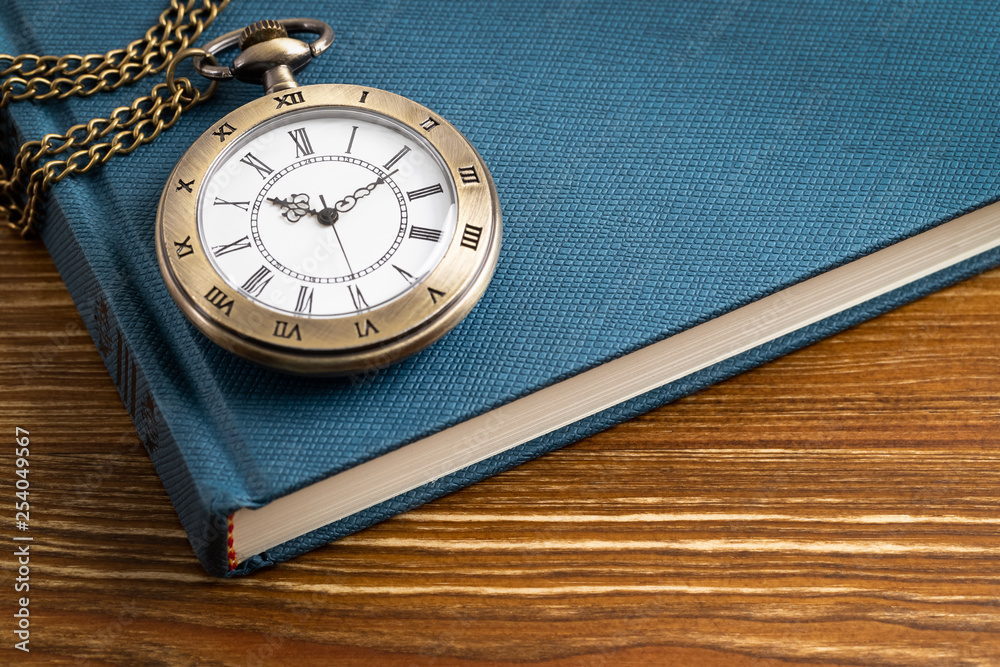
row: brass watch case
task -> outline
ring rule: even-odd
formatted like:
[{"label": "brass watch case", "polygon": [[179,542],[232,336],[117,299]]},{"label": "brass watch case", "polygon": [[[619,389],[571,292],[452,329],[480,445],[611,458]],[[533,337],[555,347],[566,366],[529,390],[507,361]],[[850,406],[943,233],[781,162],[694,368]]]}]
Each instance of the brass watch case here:
[{"label": "brass watch case", "polygon": [[[370,372],[418,352],[446,334],[467,315],[483,295],[496,267],[501,238],[501,216],[497,191],[485,163],[467,139],[450,123],[420,104],[390,92],[353,85],[319,84],[286,90],[260,98],[228,114],[193,143],[174,168],[159,202],[156,229],[156,245],[159,265],[169,291],[187,318],[206,336],[225,349],[260,364],[286,372],[305,375],[339,375]],[[237,137],[278,116],[326,107],[338,107],[379,114],[407,126],[426,139],[439,154],[453,177],[457,201],[457,228],[443,257],[433,272],[395,300],[350,316],[316,317],[271,311],[227,283],[214,268],[199,237],[197,211],[203,181],[217,158]],[[291,105],[280,103],[288,93],[300,93],[302,102]],[[218,308],[218,295],[214,288],[233,301],[230,308]],[[235,131],[220,138],[217,129],[227,124]],[[284,338],[277,334],[296,330],[298,335]],[[473,168],[477,181],[470,177]]]}]

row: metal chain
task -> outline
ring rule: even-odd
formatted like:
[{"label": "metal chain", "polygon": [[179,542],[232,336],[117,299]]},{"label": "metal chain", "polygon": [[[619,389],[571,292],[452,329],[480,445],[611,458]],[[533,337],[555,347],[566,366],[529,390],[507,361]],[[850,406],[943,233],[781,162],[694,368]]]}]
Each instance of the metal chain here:
[{"label": "metal chain", "polygon": [[[16,57],[0,54],[0,109],[12,101],[60,99],[73,95],[87,96],[117,88],[168,68],[168,82],[155,85],[150,95],[137,98],[130,106],[117,108],[106,118],[95,118],[84,124],[75,125],[63,134],[47,134],[40,140],[23,143],[8,169],[0,164],[0,216],[23,236],[27,236],[38,222],[40,205],[46,189],[73,173],[85,173],[107,162],[112,156],[127,154],[140,145],[150,142],[175,123],[184,112],[212,95],[217,85],[215,81],[204,91],[199,91],[189,79],[173,76],[177,63],[183,58],[200,55],[214,61],[209,54],[189,47],[213,21],[230,0],[171,0],[170,6],[143,38],[133,41],[124,49],[116,49],[104,54],[53,56],[20,55]],[[53,157],[67,152],[69,156],[61,160]]]}]

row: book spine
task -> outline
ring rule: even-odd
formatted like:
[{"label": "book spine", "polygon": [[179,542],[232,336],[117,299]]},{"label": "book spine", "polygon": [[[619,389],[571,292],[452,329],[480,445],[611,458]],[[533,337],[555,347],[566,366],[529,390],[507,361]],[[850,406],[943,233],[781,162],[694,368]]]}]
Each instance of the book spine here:
[{"label": "book spine", "polygon": [[[230,523],[228,518],[204,510],[208,505],[194,483],[173,433],[165,421],[145,375],[107,298],[94,277],[89,280],[78,275],[70,280],[60,269],[68,288],[141,440],[179,515],[193,549],[205,568],[213,575],[223,576],[229,572],[228,562]],[[62,235],[51,220],[46,220],[46,245],[58,267],[77,260],[63,246],[63,242],[53,238]]]},{"label": "book spine", "polygon": [[50,196],[47,214],[41,230],[41,236],[66,285],[150,457],[180,517],[194,551],[206,569],[217,577],[227,574],[227,517],[217,515],[210,511],[211,504],[195,483],[179,446],[158,405],[142,367],[136,359],[132,345],[113,308],[110,296],[106,294],[56,203],[58,195]]},{"label": "book spine", "polygon": [[[133,347],[114,310],[112,298],[106,293],[71,228],[59,203],[59,190],[67,185],[57,185],[49,192],[39,233],[61,275],[136,428],[138,435],[150,457],[180,517],[194,551],[206,569],[215,576],[225,576],[230,569],[227,565],[229,533],[226,516],[210,511],[211,504],[196,484],[171,431],[164,419],[142,368],[133,352]],[[8,173],[18,149],[25,141],[39,138],[28,134],[18,122],[18,113],[9,105],[0,109],[0,163]],[[0,51],[31,51],[24,32],[16,29],[16,16],[0,11]],[[43,103],[30,110],[34,121],[45,115],[44,125],[57,129],[53,111]],[[79,178],[74,187],[91,188],[90,182]],[[96,208],[103,199],[94,192],[90,198]]]}]

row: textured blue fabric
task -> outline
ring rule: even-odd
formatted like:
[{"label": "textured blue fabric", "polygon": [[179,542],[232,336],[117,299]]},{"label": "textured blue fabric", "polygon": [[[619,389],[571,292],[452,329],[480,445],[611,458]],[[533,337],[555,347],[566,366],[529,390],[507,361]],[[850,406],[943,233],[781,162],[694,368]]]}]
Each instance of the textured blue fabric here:
[{"label": "textured blue fabric", "polygon": [[[364,381],[295,379],[255,367],[215,347],[190,326],[167,294],[156,265],[152,224],[161,187],[185,147],[217,118],[260,94],[251,85],[223,85],[212,102],[193,111],[160,140],[108,165],[97,175],[63,181],[54,190],[43,235],[119,386],[199,556],[212,574],[225,573],[224,516],[237,508],[260,504],[917,233],[995,199],[1000,154],[997,25],[1000,6],[971,0],[912,3],[814,0],[535,3],[519,0],[458,4],[432,0],[423,3],[235,0],[210,30],[209,37],[269,16],[312,16],[329,20],[338,34],[334,47],[299,76],[301,84],[342,81],[392,90],[433,108],[462,130],[480,151],[495,177],[504,213],[505,236],[497,276],[480,305],[456,330],[422,354]],[[269,552],[241,566],[240,573],[289,557],[788,351],[1000,260],[991,254],[575,425]],[[164,6],[158,0],[109,0],[95,7],[52,0],[7,0],[0,18],[0,52],[89,52],[116,48],[144,32]],[[124,91],[55,103],[13,105],[9,111],[23,136],[38,138],[130,102],[145,82]]]}]

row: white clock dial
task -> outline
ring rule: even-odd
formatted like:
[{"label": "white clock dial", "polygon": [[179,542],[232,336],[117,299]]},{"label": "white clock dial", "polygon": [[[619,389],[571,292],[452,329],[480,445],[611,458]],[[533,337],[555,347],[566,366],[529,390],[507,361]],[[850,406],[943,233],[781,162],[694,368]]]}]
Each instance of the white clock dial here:
[{"label": "white clock dial", "polygon": [[199,235],[213,266],[229,285],[269,309],[302,316],[335,317],[351,315],[388,303],[416,287],[440,262],[455,234],[457,221],[456,186],[438,151],[414,131],[383,115],[345,108],[321,108],[286,114],[253,130],[229,145],[210,168],[197,205]]}]

